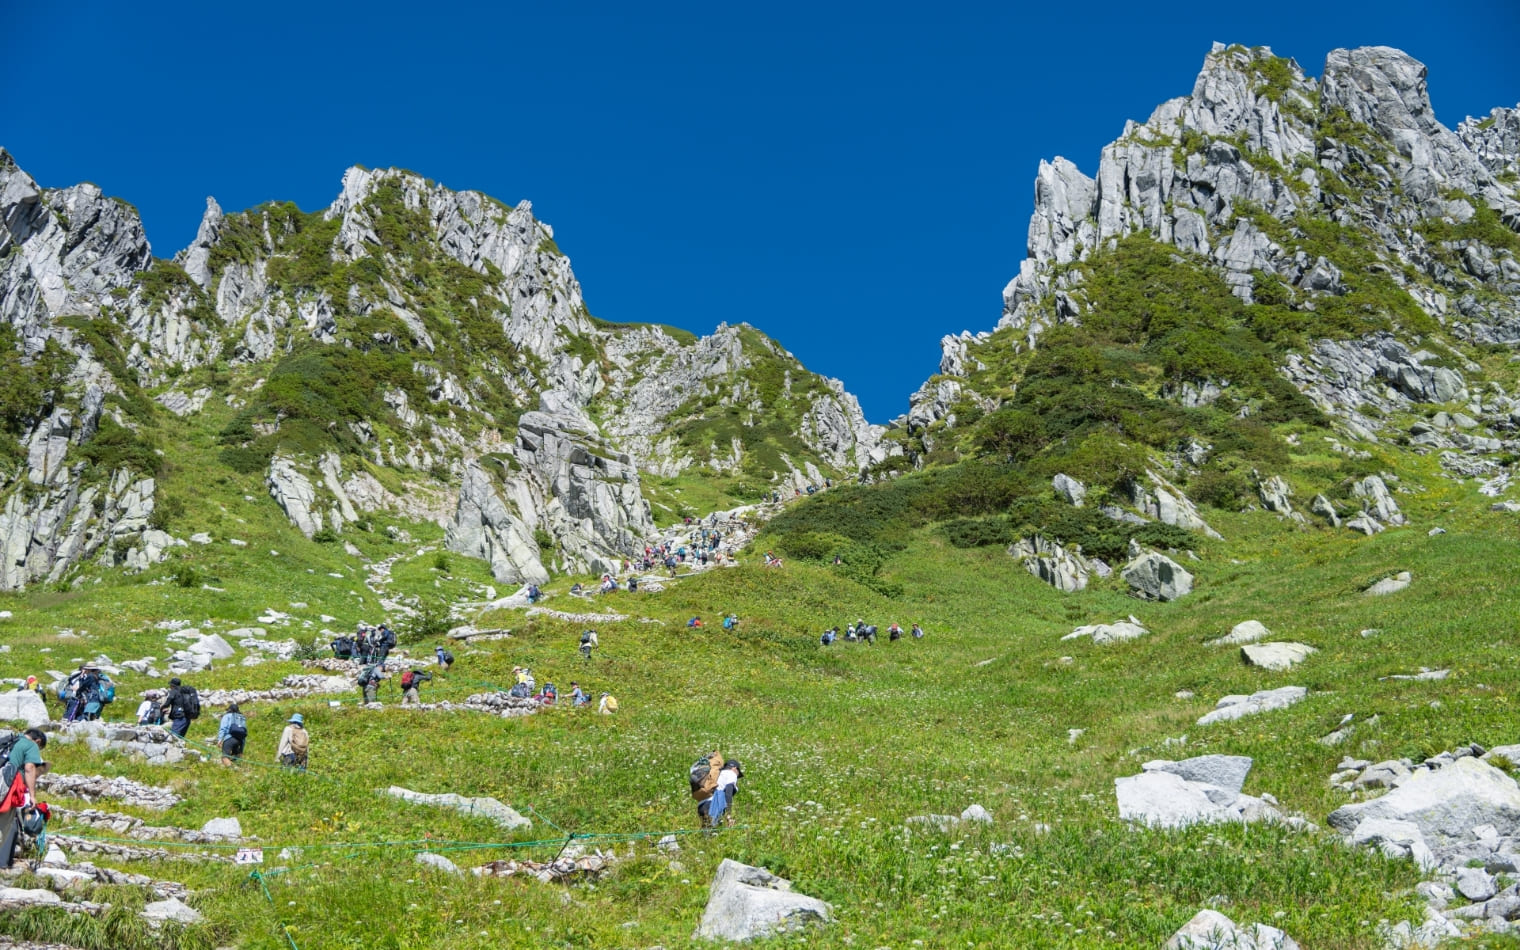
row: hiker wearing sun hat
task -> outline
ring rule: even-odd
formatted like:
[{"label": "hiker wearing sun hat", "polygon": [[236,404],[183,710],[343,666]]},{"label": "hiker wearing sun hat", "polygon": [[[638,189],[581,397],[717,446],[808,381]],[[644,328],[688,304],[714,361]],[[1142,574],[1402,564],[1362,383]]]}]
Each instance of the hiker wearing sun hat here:
[{"label": "hiker wearing sun hat", "polygon": [[291,716],[281,735],[277,751],[278,761],[286,767],[305,771],[307,764],[309,744],[309,736],[304,727],[304,719],[303,714],[297,713]]}]

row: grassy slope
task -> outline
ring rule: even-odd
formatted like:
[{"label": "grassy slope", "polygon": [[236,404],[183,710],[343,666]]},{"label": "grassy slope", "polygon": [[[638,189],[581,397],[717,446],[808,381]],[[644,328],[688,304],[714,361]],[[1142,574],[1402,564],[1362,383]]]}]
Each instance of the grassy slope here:
[{"label": "grassy slope", "polygon": [[[1462,742],[1515,742],[1510,636],[1518,611],[1506,595],[1519,578],[1515,525],[1467,490],[1426,473],[1426,493],[1400,497],[1415,525],[1368,539],[1289,529],[1268,514],[1209,515],[1228,540],[1206,549],[1197,594],[1173,605],[1140,604],[1106,587],[1066,597],[1037,583],[996,548],[956,550],[925,528],[880,573],[905,591],[895,602],[823,568],[792,562],[781,572],[751,566],[685,582],[661,594],[618,595],[610,606],[663,622],[602,625],[605,656],[586,669],[574,654],[575,625],[506,615],[482,619],[516,628],[515,638],[458,650],[460,662],[427,693],[460,698],[525,662],[566,690],[572,677],[622,699],[617,719],[558,709],[525,721],[402,711],[367,712],[311,700],[252,708],[250,756],[268,761],[283,718],[302,710],[315,736],[311,776],[289,776],[252,761],[233,771],[206,764],[163,770],[66,746],[50,750],[61,771],[118,773],[179,788],[189,799],[156,821],[191,827],[230,813],[269,845],[307,844],[299,869],[271,880],[272,905],[235,870],[168,863],[150,872],[210,889],[197,902],[214,927],[185,935],[190,947],[230,938],[242,947],[280,947],[284,920],[300,947],[684,946],[696,924],[712,868],[723,856],[768,865],[836,905],[840,923],[808,940],[817,946],[1155,945],[1217,894],[1235,919],[1273,921],[1308,946],[1375,946],[1370,920],[1417,912],[1407,896],[1413,868],[1350,852],[1331,839],[1255,827],[1164,834],[1127,829],[1116,821],[1111,782],[1148,759],[1227,751],[1257,758],[1246,791],[1269,792],[1317,821],[1344,799],[1324,782],[1342,754],[1417,758]],[[161,634],[126,633],[161,617],[251,622],[260,609],[302,600],[346,623],[375,614],[351,564],[336,546],[293,541],[258,486],[224,485],[225,529],[251,546],[193,551],[225,595],[124,579],[87,594],[36,593],[9,598],[7,672],[22,673],[70,656],[163,654]],[[388,785],[493,796],[575,831],[631,832],[691,829],[695,820],[680,777],[694,754],[715,744],[745,760],[748,775],[737,807],[743,826],[710,839],[685,837],[677,871],[646,843],[595,888],[443,878],[410,863],[412,845],[357,849],[348,844],[384,841],[499,841],[503,835],[485,820],[390,802],[375,793]],[[1297,674],[1265,674],[1202,642],[1248,617],[1321,649]],[[1192,724],[1219,696],[1293,683],[1310,686],[1310,699],[1286,711],[1202,730]],[[926,625],[924,642],[819,648],[816,631],[857,617]],[[1132,613],[1156,633],[1136,643],[1103,648],[1058,639],[1074,626]],[[902,819],[920,813],[956,813],[975,800],[996,816],[990,828],[903,837]],[[200,685],[270,685],[295,664],[267,664],[195,677]],[[1314,743],[1348,712],[1381,718],[1340,749]],[[739,634],[685,630],[684,618],[733,610],[745,618]],[[431,555],[398,563],[396,586],[433,592]],[[1359,589],[1401,568],[1414,572],[1414,587],[1389,599],[1368,599]],[[1378,682],[1378,675],[1450,665],[1445,683]],[[471,848],[451,854],[463,866],[514,852]],[[374,557],[402,550],[374,534],[356,539]],[[57,627],[88,628],[88,646],[55,637]],[[131,945],[78,933],[79,945]],[[523,841],[558,835],[540,821]],[[454,557],[454,574],[484,575]],[[191,735],[209,739],[211,713]],[[147,684],[128,674],[126,695]],[[526,851],[548,859],[555,845]],[[0,928],[32,927],[20,916]]]}]

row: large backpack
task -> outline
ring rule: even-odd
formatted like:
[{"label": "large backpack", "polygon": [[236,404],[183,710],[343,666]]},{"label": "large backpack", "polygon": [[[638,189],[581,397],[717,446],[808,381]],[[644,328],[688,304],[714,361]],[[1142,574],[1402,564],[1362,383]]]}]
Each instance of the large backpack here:
[{"label": "large backpack", "polygon": [[716,751],[699,757],[692,763],[689,774],[689,780],[693,799],[700,802],[711,796],[717,785],[717,778],[723,760]]},{"label": "large backpack", "polygon": [[241,742],[247,739],[247,735],[246,719],[241,713],[234,713],[232,721],[229,726],[228,732],[230,736]]},{"label": "large backpack", "polygon": [[403,690],[411,689],[420,686],[420,682],[417,672],[408,670],[402,673],[400,684]]},{"label": "large backpack", "polygon": [[116,685],[108,678],[103,678],[99,688],[99,701],[103,704],[109,704],[115,701],[116,695]]},{"label": "large backpack", "polygon": [[201,702],[197,691],[194,687],[182,686],[179,696],[180,707],[185,714],[186,719],[192,721],[198,719],[201,714]]}]

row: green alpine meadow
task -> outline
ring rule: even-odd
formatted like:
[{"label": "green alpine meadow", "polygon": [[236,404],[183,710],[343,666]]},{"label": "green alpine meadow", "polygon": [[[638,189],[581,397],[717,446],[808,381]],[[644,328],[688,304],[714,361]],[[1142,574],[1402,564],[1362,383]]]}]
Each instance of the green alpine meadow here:
[{"label": "green alpine meadow", "polygon": [[1039,164],[1025,258],[1004,290],[1002,315],[947,314],[941,361],[898,419],[873,424],[841,382],[814,374],[760,327],[721,323],[707,336],[596,312],[561,249],[576,244],[533,213],[402,169],[349,168],[331,205],[309,212],[282,201],[230,212],[210,198],[193,244],[157,257],[134,207],[90,184],[45,189],[0,151],[0,720],[19,733],[0,816],[0,945],[95,950],[792,947],[843,948],[1367,948],[1520,945],[1520,603],[1520,112],[1506,107],[1448,129],[1433,116],[1423,64],[1391,47],[1334,50],[1317,79],[1264,47],[1215,45],[1190,93],[1162,104],[1096,155]]}]

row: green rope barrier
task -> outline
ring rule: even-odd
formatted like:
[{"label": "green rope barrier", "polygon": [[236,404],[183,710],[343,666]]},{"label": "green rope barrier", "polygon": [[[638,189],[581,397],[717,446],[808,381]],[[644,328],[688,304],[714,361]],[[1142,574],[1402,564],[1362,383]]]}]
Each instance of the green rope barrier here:
[{"label": "green rope barrier", "polygon": [[[274,902],[271,894],[265,883],[265,875],[256,870],[250,873],[250,878],[258,883],[265,897],[273,907]],[[287,924],[277,916],[277,921],[292,950],[299,950]]]}]

